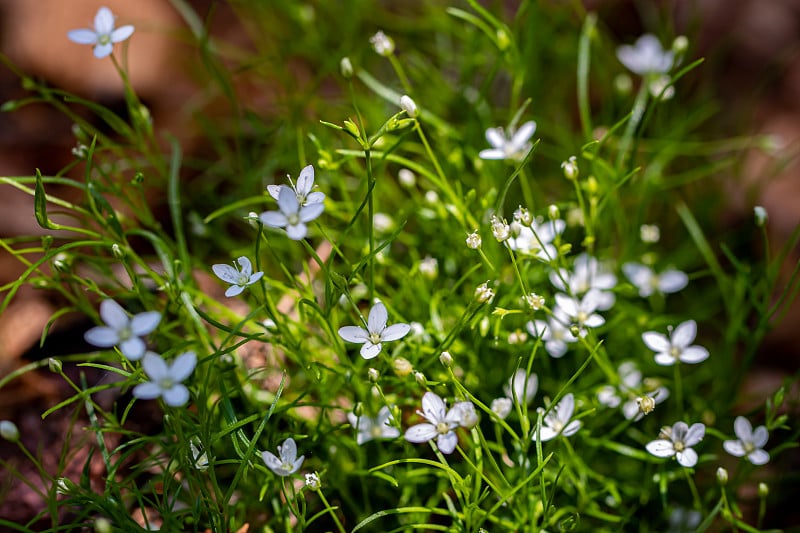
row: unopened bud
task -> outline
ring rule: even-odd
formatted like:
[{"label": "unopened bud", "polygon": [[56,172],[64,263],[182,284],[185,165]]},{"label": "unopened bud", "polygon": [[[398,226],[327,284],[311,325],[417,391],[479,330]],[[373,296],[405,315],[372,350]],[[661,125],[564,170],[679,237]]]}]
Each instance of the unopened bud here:
[{"label": "unopened bud", "polygon": [[8,420],[0,421],[0,436],[7,441],[15,443],[19,441],[20,437],[18,428],[14,422]]},{"label": "unopened bud", "polygon": [[766,210],[763,206],[754,206],[754,212],[755,222],[758,227],[763,227],[766,223],[768,219],[768,214]]},{"label": "unopened bud", "polygon": [[114,243],[111,248],[113,256],[118,259],[124,259],[125,255],[126,255],[125,252],[119,244],[115,243]]},{"label": "unopened bud", "polygon": [[111,522],[107,519],[103,517],[100,517],[95,520],[94,525],[94,531],[97,533],[113,533],[113,528]]},{"label": "unopened bud", "polygon": [[402,357],[398,357],[393,360],[392,365],[394,371],[396,375],[400,377],[404,377],[408,375],[413,371],[413,367],[411,363],[406,359]]},{"label": "unopened bud", "polygon": [[414,100],[407,95],[403,95],[400,99],[400,107],[405,111],[409,118],[416,118],[419,113],[417,106]]},{"label": "unopened bud", "polygon": [[415,379],[419,385],[423,386],[423,387],[427,385],[427,380],[425,376],[422,372],[417,371],[414,374]]},{"label": "unopened bud", "polygon": [[562,168],[565,177],[569,180],[573,181],[577,179],[579,175],[579,169],[577,164],[577,160],[576,156],[572,156],[566,161],[562,162],[561,168]]},{"label": "unopened bud", "polygon": [[393,54],[395,47],[393,40],[381,31],[379,31],[369,39],[374,49],[380,56],[389,56]]},{"label": "unopened bud", "polygon": [[689,42],[688,38],[683,35],[678,35],[673,41],[672,46],[672,50],[675,55],[679,56],[684,54],[688,50]]},{"label": "unopened bud", "polygon": [[453,363],[453,359],[452,355],[448,352],[447,351],[443,351],[440,355],[439,359],[442,365],[446,367],[446,368],[450,368],[451,367]]},{"label": "unopened bud", "polygon": [[761,499],[766,498],[769,494],[769,488],[767,484],[763,482],[760,482],[758,486],[758,494]]},{"label": "unopened bud", "polygon": [[548,207],[548,217],[552,220],[557,220],[560,216],[560,211],[558,207],[553,204]]},{"label": "unopened bud", "polygon": [[53,358],[48,358],[48,364],[49,370],[53,373],[60,374],[62,371],[62,363],[59,359]]},{"label": "unopened bud", "polygon": [[340,61],[340,72],[343,77],[347,79],[351,78],[353,74],[353,67],[349,57],[343,57]]},{"label": "unopened bud", "polygon": [[718,483],[722,486],[726,485],[729,477],[728,472],[724,467],[718,467],[716,471],[716,475]]}]

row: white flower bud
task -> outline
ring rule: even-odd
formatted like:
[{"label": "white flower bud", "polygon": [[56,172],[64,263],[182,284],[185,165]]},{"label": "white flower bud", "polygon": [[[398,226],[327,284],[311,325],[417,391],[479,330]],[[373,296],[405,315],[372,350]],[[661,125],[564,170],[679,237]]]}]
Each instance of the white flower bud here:
[{"label": "white flower bud", "polygon": [[561,167],[564,173],[565,177],[569,180],[576,180],[579,175],[579,169],[577,164],[577,160],[576,156],[572,156],[566,161],[562,162]]},{"label": "white flower bud", "polygon": [[407,359],[400,357],[393,359],[392,365],[394,372],[400,377],[404,377],[408,375],[413,371],[413,367]]},{"label": "white flower bud", "polygon": [[518,222],[524,226],[531,226],[533,221],[533,217],[529,210],[521,206],[520,205],[516,211],[515,209],[514,216],[514,220]]},{"label": "white flower bud", "polygon": [[560,215],[560,211],[558,207],[556,205],[552,204],[548,207],[548,216],[550,220],[555,220],[559,219]]},{"label": "white flower bud", "polygon": [[378,381],[380,377],[380,373],[377,369],[373,368],[369,368],[368,371],[368,379],[373,383]]},{"label": "white flower bud", "polygon": [[398,171],[398,179],[401,185],[408,188],[415,186],[416,179],[414,173],[410,170],[406,168],[403,168]]},{"label": "white flower bud", "polygon": [[763,206],[754,206],[754,214],[756,225],[759,227],[763,227],[766,223],[768,219],[768,214],[766,210]]},{"label": "white flower bud", "polygon": [[767,497],[769,493],[769,488],[767,484],[763,482],[762,482],[758,484],[758,493],[759,497],[763,499]]},{"label": "white flower bud", "polygon": [[14,422],[8,420],[0,421],[0,436],[7,441],[15,443],[19,441],[20,437],[18,428]]},{"label": "white flower bud", "polygon": [[438,274],[438,259],[427,256],[419,263],[419,272],[425,277],[429,279],[435,279]]},{"label": "white flower bud", "polygon": [[716,475],[718,483],[722,486],[726,485],[729,477],[728,472],[724,467],[718,467],[716,471]]},{"label": "white flower bud", "polygon": [[475,291],[475,297],[479,303],[484,303],[488,302],[492,300],[495,294],[493,290],[488,287],[488,282],[484,282],[484,283],[478,286]]},{"label": "white flower bud", "polygon": [[373,49],[380,55],[387,57],[393,54],[395,47],[393,40],[381,31],[379,31],[369,39],[373,47]]},{"label": "white flower bud", "polygon": [[439,359],[442,365],[448,368],[452,366],[453,362],[453,358],[451,354],[447,351],[443,351],[440,355]]},{"label": "white flower bud", "polygon": [[349,57],[343,57],[340,61],[340,72],[343,77],[347,79],[351,78],[353,74],[353,67]]},{"label": "white flower bud", "polygon": [[689,45],[689,41],[687,37],[683,35],[679,35],[674,39],[671,47],[674,54],[679,56],[684,54],[687,50]]},{"label": "white flower bud", "polygon": [[414,100],[407,95],[403,95],[400,99],[400,106],[407,114],[409,118],[416,118],[419,113],[417,106]]},{"label": "white flower bud", "polygon": [[62,366],[63,366],[61,361],[55,358],[48,358],[48,364],[49,370],[53,373],[60,374],[62,370]]},{"label": "white flower bud", "polygon": [[504,419],[510,414],[512,407],[512,400],[508,398],[502,397],[504,398],[498,398],[493,400],[491,404],[491,409],[499,418]]},{"label": "white flower bud", "polygon": [[492,232],[494,236],[498,242],[503,242],[507,240],[510,236],[510,227],[504,220],[502,221],[493,215],[491,219]]},{"label": "white flower bud", "polygon": [[415,379],[419,385],[423,386],[423,387],[427,385],[427,380],[425,376],[422,372],[416,371],[414,374]]}]

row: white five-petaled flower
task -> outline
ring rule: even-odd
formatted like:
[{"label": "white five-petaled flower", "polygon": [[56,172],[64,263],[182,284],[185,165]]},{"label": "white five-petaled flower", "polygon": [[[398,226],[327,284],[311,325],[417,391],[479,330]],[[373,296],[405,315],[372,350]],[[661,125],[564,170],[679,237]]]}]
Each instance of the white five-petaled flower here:
[{"label": "white five-petaled flower", "polygon": [[[291,187],[295,194],[298,202],[301,207],[313,204],[320,204],[324,202],[325,194],[319,191],[314,191],[314,166],[308,165],[301,170],[297,180],[297,184],[292,183],[290,178]],[[280,190],[286,185],[269,184],[267,189],[271,197],[278,201],[280,196]]]},{"label": "white five-petaled flower", "polygon": [[243,292],[246,287],[258,281],[263,276],[263,272],[259,272],[253,273],[251,261],[247,257],[243,256],[237,259],[242,270],[226,264],[216,264],[212,265],[212,269],[216,276],[228,283],[233,284],[225,292],[225,297],[230,297],[238,295]]},{"label": "white five-petaled flower", "polygon": [[[571,420],[574,410],[574,397],[572,393],[568,393],[556,404],[544,418],[544,424],[539,430],[539,434],[541,441],[548,441],[560,435],[568,437],[576,433],[582,425],[582,422],[578,420]],[[537,438],[534,433],[533,440]]]},{"label": "white five-petaled flower", "polygon": [[273,227],[284,227],[290,239],[295,240],[301,240],[306,236],[307,232],[306,224],[320,216],[324,209],[324,203],[308,203],[302,206],[298,200],[298,195],[292,188],[285,186],[281,186],[278,195],[278,206],[281,211],[269,211],[261,213],[260,219],[263,224]]},{"label": "white five-petaled flower", "polygon": [[508,382],[504,387],[505,394],[514,401],[518,403],[529,403],[535,395],[538,389],[538,376],[534,373],[529,374],[523,369],[518,369]]},{"label": "white five-petaled flower", "polygon": [[100,7],[95,16],[94,21],[94,29],[83,28],[69,31],[67,35],[70,40],[79,44],[95,45],[93,51],[96,58],[102,58],[110,55],[113,49],[113,44],[123,41],[129,38],[134,31],[134,26],[130,25],[125,25],[115,29],[115,18],[111,10],[106,7]]},{"label": "white five-petaled flower", "polygon": [[605,319],[600,315],[595,312],[604,300],[601,291],[594,289],[590,289],[582,298],[572,297],[562,293],[556,293],[555,298],[558,309],[575,324],[578,328],[580,336],[586,335],[586,328],[593,328],[601,326],[605,323]]},{"label": "white five-petaled flower", "polygon": [[376,417],[372,418],[365,415],[357,416],[353,413],[348,413],[347,416],[351,426],[357,430],[356,442],[360,445],[374,439],[394,438],[400,436],[400,430],[390,425],[393,418],[390,409],[386,406],[382,406]]},{"label": "white five-petaled flower", "polygon": [[367,329],[357,326],[343,326],[338,331],[339,335],[347,342],[364,344],[360,350],[360,355],[365,359],[372,359],[380,353],[382,348],[382,342],[398,340],[406,335],[411,329],[409,325],[404,323],[399,323],[387,326],[388,315],[385,305],[381,302],[376,302],[370,310],[367,322]]},{"label": "white five-petaled flower", "polygon": [[765,426],[758,426],[754,431],[750,422],[742,416],[738,416],[734,422],[734,431],[739,440],[727,440],[723,442],[724,449],[730,454],[737,457],[746,457],[753,465],[762,465],[767,463],[770,457],[768,452],[762,449],[768,440],[768,432]]},{"label": "white five-petaled flower", "polygon": [[584,253],[575,258],[572,274],[565,269],[554,270],[550,272],[549,278],[554,287],[562,291],[569,292],[578,297],[593,289],[599,290],[597,310],[606,310],[611,308],[615,302],[615,295],[611,290],[617,285],[617,279],[615,275],[605,270],[596,258]]},{"label": "white five-petaled flower", "polygon": [[685,288],[688,283],[688,276],[683,272],[676,270],[668,270],[658,274],[648,267],[637,263],[627,263],[622,266],[623,272],[630,281],[639,291],[640,297],[648,297],[653,294],[656,290],[664,294],[677,292]]},{"label": "white five-petaled flower", "polygon": [[695,423],[690,427],[684,422],[680,421],[675,423],[672,427],[666,427],[662,429],[659,439],[650,442],[645,446],[648,452],[658,457],[670,457],[675,456],[679,464],[685,467],[692,467],[696,465],[698,458],[698,454],[691,448],[702,440],[705,434],[705,425],[701,423]]},{"label": "white five-petaled flower", "polygon": [[268,468],[274,473],[280,476],[287,476],[293,474],[301,467],[304,460],[304,456],[297,457],[297,448],[294,439],[290,437],[286,439],[282,445],[277,446],[278,456],[268,451],[262,452],[262,458]]},{"label": "white five-petaled flower", "polygon": [[622,64],[631,71],[642,76],[654,74],[663,74],[667,72],[672,68],[674,61],[674,52],[663,50],[661,43],[657,37],[651,34],[646,34],[639,37],[634,45],[622,45],[618,47],[616,53],[617,57]]},{"label": "white five-petaled flower", "polygon": [[563,311],[556,307],[553,315],[544,320],[538,320],[530,321],[525,325],[530,334],[540,338],[545,342],[545,349],[553,358],[560,358],[565,354],[568,348],[567,344],[576,342],[577,338],[570,330],[568,317],[564,315]]},{"label": "white five-petaled flower", "polygon": [[147,400],[162,397],[167,405],[174,407],[182,406],[189,401],[189,390],[181,383],[190,376],[196,366],[197,360],[195,353],[190,351],[178,356],[171,365],[167,364],[163,358],[154,352],[147,352],[142,361],[142,366],[150,381],[137,385],[133,390],[133,395],[138,398]]},{"label": "white five-petaled flower", "polygon": [[479,152],[480,159],[499,160],[507,159],[509,160],[520,161],[525,157],[532,147],[530,140],[536,129],[536,123],[532,121],[527,121],[517,130],[512,132],[511,138],[507,137],[502,127],[487,129],[485,133],[486,138],[492,147],[491,149],[485,149]]},{"label": "white five-petaled flower", "polygon": [[698,345],[691,345],[696,336],[697,324],[693,319],[682,323],[674,329],[668,327],[669,337],[653,331],[642,333],[642,339],[646,346],[656,352],[655,361],[658,365],[670,366],[679,361],[685,363],[692,364],[702,362],[710,356],[707,349]]},{"label": "white five-petaled flower", "polygon": [[[473,420],[465,420],[465,415],[469,414],[471,402],[458,402],[448,411],[445,403],[439,396],[432,392],[426,392],[422,400],[423,412],[416,411],[428,421],[415,425],[407,429],[405,437],[409,442],[418,443],[426,442],[436,438],[438,449],[447,455],[453,452],[458,440],[455,430],[458,426],[470,424]],[[474,415],[474,406],[471,411]]]},{"label": "white five-petaled flower", "polygon": [[106,325],[92,328],[85,333],[84,337],[86,341],[93,345],[105,348],[117,345],[124,356],[133,361],[141,359],[147,349],[145,343],[140,337],[150,333],[156,328],[161,319],[161,313],[153,311],[140,313],[130,318],[121,306],[111,299],[105,299],[100,306],[100,316]]}]

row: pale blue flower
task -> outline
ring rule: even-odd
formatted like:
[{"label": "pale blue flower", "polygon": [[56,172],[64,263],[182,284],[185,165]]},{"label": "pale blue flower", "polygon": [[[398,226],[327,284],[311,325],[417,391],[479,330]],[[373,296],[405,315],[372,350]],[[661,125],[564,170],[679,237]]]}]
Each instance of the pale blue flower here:
[{"label": "pale blue flower", "polygon": [[[314,166],[308,165],[301,170],[296,184],[291,184],[292,189],[295,193],[298,202],[301,207],[312,204],[323,203],[326,196],[323,192],[313,191],[314,187]],[[278,185],[272,184],[267,186],[268,193],[276,200],[279,200],[280,190],[285,185]]]},{"label": "pale blue flower", "polygon": [[[544,424],[539,430],[539,436],[542,442],[552,439],[560,435],[568,437],[576,433],[582,425],[581,420],[571,420],[574,410],[574,397],[572,393],[568,393],[554,406],[550,410],[543,420]],[[535,433],[532,439],[536,439]]]},{"label": "pale blue flower", "polygon": [[438,448],[442,453],[449,454],[453,452],[459,440],[454,430],[461,426],[468,427],[475,422],[474,407],[470,402],[457,402],[448,412],[444,400],[433,392],[426,392],[422,400],[423,412],[417,411],[419,415],[423,416],[427,421],[408,428],[405,434],[405,439],[414,443],[421,443],[436,439]]},{"label": "pale blue flower", "polygon": [[147,352],[142,361],[142,367],[150,381],[138,385],[133,389],[133,394],[136,398],[148,400],[162,397],[167,405],[174,407],[178,407],[187,403],[190,396],[187,387],[182,384],[192,373],[197,363],[197,359],[194,352],[189,351],[179,355],[170,365],[160,356],[153,352]]},{"label": "pale blue flower", "polygon": [[298,199],[298,195],[292,188],[285,186],[281,186],[278,195],[278,206],[281,211],[269,211],[261,213],[260,218],[261,222],[268,226],[285,228],[289,237],[294,240],[301,240],[306,236],[307,232],[306,224],[320,216],[324,209],[324,203],[313,203],[301,205]]},{"label": "pale blue flower", "polygon": [[665,271],[660,274],[656,274],[652,269],[644,265],[636,263],[625,263],[622,268],[623,272],[630,281],[638,289],[640,297],[648,297],[656,291],[666,294],[677,292],[685,288],[688,283],[688,276],[683,272],[676,270],[669,270]]},{"label": "pale blue flower", "polygon": [[642,333],[642,339],[646,346],[656,352],[655,359],[656,363],[663,366],[670,366],[679,361],[684,363],[693,364],[701,362],[710,357],[707,349],[701,346],[690,344],[696,339],[697,325],[693,319],[682,323],[675,328],[668,327],[669,337],[653,331]]},{"label": "pale blue flower", "polygon": [[263,272],[259,272],[253,273],[251,261],[247,257],[243,256],[237,259],[241,269],[241,271],[233,266],[225,264],[216,264],[212,265],[212,269],[216,276],[228,283],[233,284],[225,292],[225,297],[230,297],[235,296],[243,292],[246,287],[258,281],[263,276]]},{"label": "pale blue flower", "polygon": [[398,340],[406,335],[411,329],[409,325],[404,323],[398,323],[387,327],[388,313],[383,302],[376,302],[369,312],[366,329],[359,326],[343,326],[338,331],[339,335],[347,342],[364,344],[360,350],[360,355],[365,359],[371,359],[377,356],[382,350],[382,342]]},{"label": "pale blue flower", "polygon": [[110,55],[113,49],[113,44],[123,41],[129,38],[134,31],[134,26],[130,25],[125,25],[115,29],[115,18],[111,10],[106,7],[100,7],[95,16],[94,21],[94,29],[83,28],[69,31],[67,35],[70,40],[79,44],[83,44],[94,45],[94,55],[98,58],[102,58]]},{"label": "pale blue flower", "polygon": [[724,449],[730,454],[737,457],[746,457],[753,465],[762,465],[767,463],[770,457],[768,452],[762,449],[768,440],[769,435],[765,426],[758,426],[754,431],[751,423],[745,418],[739,415],[734,422],[734,431],[739,440],[727,440],[723,442]]},{"label": "pale blue flower", "polygon": [[297,457],[297,449],[296,444],[293,438],[287,438],[282,445],[277,446],[278,456],[268,451],[262,452],[262,458],[268,468],[276,474],[283,477],[293,474],[301,467],[304,460],[304,456]]},{"label": "pale blue flower", "polygon": [[685,422],[679,421],[672,426],[663,428],[659,439],[650,442],[645,446],[648,452],[658,457],[670,457],[675,456],[679,464],[685,467],[692,467],[696,465],[698,458],[698,454],[691,448],[702,440],[705,434],[705,425],[701,423],[695,423],[690,427]]},{"label": "pale blue flower", "polygon": [[397,438],[400,434],[400,430],[391,425],[393,418],[390,410],[387,406],[383,406],[379,411],[376,417],[372,418],[365,415],[357,416],[353,413],[346,413],[351,426],[357,430],[356,442],[360,445],[374,439]]},{"label": "pale blue flower", "polygon": [[141,359],[146,350],[146,344],[140,337],[151,333],[157,326],[161,319],[161,313],[153,311],[140,313],[130,318],[123,308],[112,299],[106,299],[100,305],[100,316],[106,325],[92,328],[84,334],[85,340],[92,345],[105,348],[117,345],[124,356],[133,361]]},{"label": "pale blue flower", "polygon": [[617,57],[622,64],[631,71],[642,76],[653,74],[663,74],[668,72],[672,67],[674,63],[674,53],[671,51],[665,51],[657,37],[651,34],[645,34],[638,38],[635,45],[623,45],[618,47],[616,53]]},{"label": "pale blue flower", "polygon": [[486,139],[493,148],[483,150],[479,152],[480,159],[497,160],[504,160],[521,161],[525,157],[532,147],[530,140],[536,129],[536,123],[532,121],[527,121],[517,131],[511,131],[512,135],[509,138],[501,127],[487,129],[485,133]]}]

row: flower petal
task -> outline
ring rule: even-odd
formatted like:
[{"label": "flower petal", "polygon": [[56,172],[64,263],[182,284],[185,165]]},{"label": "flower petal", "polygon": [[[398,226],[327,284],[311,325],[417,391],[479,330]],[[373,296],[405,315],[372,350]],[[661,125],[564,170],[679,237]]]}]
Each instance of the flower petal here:
[{"label": "flower petal", "polygon": [[106,57],[112,53],[113,49],[113,43],[107,43],[105,44],[96,44],[93,50],[94,56],[99,59]]},{"label": "flower petal", "polygon": [[172,407],[179,407],[184,405],[189,401],[190,395],[187,387],[181,384],[177,384],[162,393],[162,396],[166,404]]},{"label": "flower petal", "polygon": [[382,344],[380,343],[374,344],[370,341],[366,341],[362,346],[360,350],[360,355],[365,359],[372,359],[376,357],[380,353],[382,349]]},{"label": "flower petal", "polygon": [[240,256],[237,260],[241,268],[241,274],[249,278],[252,274],[253,269],[252,268],[252,264],[248,257],[244,256]]},{"label": "flower petal", "polygon": [[642,334],[642,340],[647,347],[656,352],[668,352],[671,347],[669,340],[665,335],[653,331],[649,331]]},{"label": "flower petal", "polygon": [[305,222],[309,222],[317,218],[321,215],[325,208],[324,203],[319,202],[317,203],[311,203],[304,206],[300,208],[299,215],[301,221],[305,223]]},{"label": "flower petal", "polygon": [[751,442],[753,439],[753,431],[751,423],[743,416],[737,416],[734,422],[734,431],[737,437],[743,442]]},{"label": "flower petal", "polygon": [[323,192],[315,191],[307,195],[305,205],[307,206],[313,204],[321,203],[325,201],[326,196]]},{"label": "flower petal", "polygon": [[171,365],[169,370],[170,376],[174,381],[182,382],[191,375],[195,368],[197,363],[197,358],[195,353],[191,351],[184,352],[176,358]]},{"label": "flower petal", "polygon": [[91,45],[96,44],[97,40],[97,34],[93,30],[87,29],[75,29],[77,30],[72,30],[67,33],[68,39],[76,43],[81,44]]},{"label": "flower petal", "polygon": [[426,392],[423,396],[422,401],[423,415],[432,423],[438,423],[444,421],[446,417],[446,405],[442,398],[432,392]]},{"label": "flower petal", "polygon": [[436,437],[438,434],[434,425],[429,423],[421,423],[408,428],[405,433],[404,438],[410,442],[417,443],[426,442]]},{"label": "flower petal", "polygon": [[283,186],[279,192],[278,203],[277,201],[280,211],[285,215],[297,214],[299,210],[299,205],[296,194],[291,188]]},{"label": "flower petal", "polygon": [[761,465],[766,464],[769,460],[770,456],[765,450],[757,449],[747,455],[747,459],[754,465]]},{"label": "flower petal", "polygon": [[123,329],[129,327],[130,320],[124,309],[115,301],[111,299],[107,299],[100,303],[100,316],[106,325],[117,330]]},{"label": "flower petal", "polygon": [[247,285],[250,285],[255,283],[263,277],[264,273],[260,271],[255,273],[250,276]]},{"label": "flower petal", "polygon": [[659,365],[666,366],[671,366],[675,364],[676,360],[670,353],[666,352],[661,352],[656,354],[654,358],[655,362]]},{"label": "flower petal", "polygon": [[728,454],[738,457],[745,457],[746,451],[741,440],[727,440],[723,442],[723,447]]},{"label": "flower petal", "polygon": [[680,361],[689,364],[693,364],[701,362],[705,360],[709,357],[709,353],[707,349],[703,347],[698,345],[694,345],[687,348],[681,353],[680,357]]},{"label": "flower petal", "polygon": [[561,433],[563,436],[568,437],[576,433],[582,426],[582,422],[578,420],[574,420],[570,423],[565,427],[564,427]]},{"label": "flower petal", "polygon": [[282,213],[277,211],[268,211],[260,214],[259,218],[262,223],[267,226],[274,227],[284,227],[288,224],[288,220],[286,216]]},{"label": "flower petal", "polygon": [[768,432],[765,426],[758,426],[755,430],[752,435],[752,444],[758,448],[762,448],[767,443],[768,439]]},{"label": "flower petal", "polygon": [[283,185],[271,184],[267,186],[267,190],[271,197],[275,199],[276,200],[278,200],[281,188],[285,186]]},{"label": "flower petal", "polygon": [[675,328],[670,336],[671,344],[676,347],[680,348],[684,348],[690,345],[694,340],[696,336],[697,326],[696,322],[693,320],[689,320],[682,323]]},{"label": "flower petal", "polygon": [[502,149],[507,143],[506,137],[502,128],[488,128],[485,133],[485,138],[493,148],[498,149],[499,153],[503,154],[504,159],[504,155]]},{"label": "flower petal", "polygon": [[348,342],[357,343],[363,343],[367,341],[369,337],[369,332],[363,328],[358,326],[346,326],[339,328],[338,333],[341,338]]},{"label": "flower petal", "polygon": [[99,35],[109,34],[114,30],[114,16],[110,9],[106,7],[100,7],[97,12],[94,19],[94,29]]},{"label": "flower petal", "polygon": [[381,337],[382,341],[393,341],[402,338],[408,334],[411,328],[410,325],[403,323],[398,323],[387,327],[382,331]]},{"label": "flower petal", "polygon": [[130,327],[133,334],[137,336],[141,336],[146,335],[154,331],[160,322],[161,318],[161,313],[153,311],[136,314],[131,320]]},{"label": "flower petal", "polygon": [[227,297],[231,297],[236,296],[240,294],[244,291],[244,287],[243,286],[235,285],[231,285],[225,292],[225,296]]},{"label": "flower petal", "polygon": [[116,329],[104,326],[97,326],[86,331],[83,338],[89,343],[95,346],[104,348],[116,345],[119,341],[119,336]]},{"label": "flower petal", "polygon": [[110,36],[112,43],[117,43],[125,40],[129,38],[134,32],[134,25],[124,25],[112,31]]},{"label": "flower petal", "polygon": [[285,475],[278,472],[283,472],[282,464],[278,457],[272,453],[268,451],[264,451],[262,454],[262,459],[268,468],[274,472],[279,475]]},{"label": "flower petal", "polygon": [[[542,442],[548,441],[554,438],[559,434],[551,428],[543,425],[540,429],[539,437]],[[537,436],[536,432],[534,432],[533,439],[535,441]]]},{"label": "flower petal", "polygon": [[165,378],[170,378],[169,369],[165,361],[157,354],[153,352],[146,352],[142,361],[142,366],[145,372],[150,379],[155,382],[158,382]]},{"label": "flower petal", "polygon": [[290,437],[285,440],[283,444],[278,447],[279,454],[281,459],[285,462],[295,462],[297,458],[297,447],[294,439]]},{"label": "flower petal", "polygon": [[676,453],[676,456],[678,463],[685,467],[692,467],[697,464],[698,456],[694,450],[690,448],[686,448],[681,452]]},{"label": "flower petal", "polygon": [[131,337],[119,343],[119,348],[122,354],[131,361],[135,361],[141,359],[145,353],[146,349],[146,345],[143,340],[138,337]]},{"label": "flower petal", "polygon": [[649,442],[645,447],[648,452],[658,457],[670,457],[676,454],[675,452],[672,441],[661,439]]},{"label": "flower petal", "polygon": [[296,241],[301,240],[306,236],[307,232],[307,228],[305,224],[300,223],[295,225],[287,225],[286,228],[287,234],[289,238]]},{"label": "flower petal", "polygon": [[683,442],[686,440],[686,436],[689,430],[689,426],[684,422],[680,421],[675,423],[672,427],[671,438],[672,442],[676,442],[680,441]]},{"label": "flower petal", "polygon": [[565,423],[571,418],[574,411],[574,397],[572,393],[568,393],[561,399],[555,409],[557,411],[559,420],[563,423]]},{"label": "flower petal", "polygon": [[505,153],[498,149],[484,149],[479,152],[479,158],[487,160],[500,160],[505,159]]},{"label": "flower petal", "polygon": [[308,165],[302,169],[298,177],[296,185],[298,196],[307,197],[314,185],[314,168],[312,165]]},{"label": "flower petal", "polygon": [[695,423],[689,428],[683,440],[685,446],[690,447],[695,445],[700,442],[703,438],[705,434],[706,428],[704,424],[700,423]]},{"label": "flower petal", "polygon": [[134,387],[133,392],[134,397],[145,400],[155,399],[161,396],[162,392],[161,388],[157,384],[153,382],[146,382],[137,385]]},{"label": "flower petal", "polygon": [[227,264],[212,264],[212,270],[217,277],[228,283],[234,284],[238,283],[239,276],[239,272],[232,266]]},{"label": "flower petal", "polygon": [[518,149],[524,146],[533,135],[536,129],[536,123],[533,121],[528,121],[523,124],[514,134],[511,140],[511,144]]},{"label": "flower petal", "polygon": [[664,272],[659,275],[658,287],[661,292],[666,293],[675,293],[686,287],[688,283],[688,276],[683,272],[675,270],[670,270]]},{"label": "flower petal", "polygon": [[437,440],[437,445],[440,451],[445,454],[449,454],[453,452],[458,442],[458,438],[455,432],[451,431],[445,434],[440,434]]},{"label": "flower petal", "polygon": [[381,333],[385,329],[388,318],[388,313],[385,306],[382,302],[379,301],[374,304],[370,310],[367,321],[369,333]]}]

